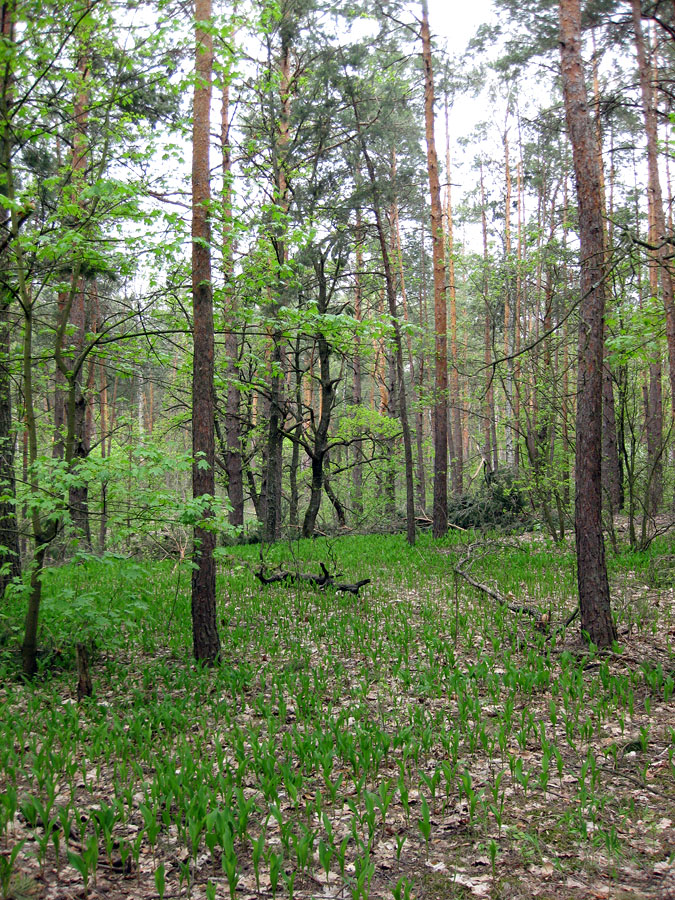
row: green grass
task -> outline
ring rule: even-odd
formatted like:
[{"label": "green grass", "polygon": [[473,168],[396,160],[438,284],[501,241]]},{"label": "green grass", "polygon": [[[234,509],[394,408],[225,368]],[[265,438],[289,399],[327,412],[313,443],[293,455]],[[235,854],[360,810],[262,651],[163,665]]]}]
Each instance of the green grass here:
[{"label": "green grass", "polygon": [[[659,556],[673,552],[666,540],[644,553],[609,558],[618,625],[631,631],[616,654],[589,653],[576,631],[558,627],[575,605],[574,553],[542,539],[505,539],[470,545],[470,536],[454,533],[441,543],[424,536],[413,549],[397,536],[357,537],[276,545],[265,553],[266,566],[317,572],[322,561],[349,581],[373,579],[359,596],[278,584],[263,588],[251,573],[259,566],[259,546],[230,549],[218,581],[218,616],[222,645],[222,664],[205,670],[192,663],[188,563],[89,558],[45,573],[41,671],[32,685],[20,682],[15,654],[22,612],[18,596],[6,607],[0,695],[0,846],[8,894],[20,877],[50,884],[78,882],[87,894],[175,896],[312,896],[397,897],[458,896],[508,894],[511,885],[544,878],[551,896],[585,896],[566,886],[571,875],[581,882],[635,883],[636,871],[649,879],[655,862],[667,859],[675,817],[674,730],[668,726],[675,665],[670,648],[671,607],[649,603]],[[547,633],[452,576],[454,564],[470,556],[472,576],[552,619]],[[93,649],[94,698],[75,704],[74,642],[84,638]]]}]

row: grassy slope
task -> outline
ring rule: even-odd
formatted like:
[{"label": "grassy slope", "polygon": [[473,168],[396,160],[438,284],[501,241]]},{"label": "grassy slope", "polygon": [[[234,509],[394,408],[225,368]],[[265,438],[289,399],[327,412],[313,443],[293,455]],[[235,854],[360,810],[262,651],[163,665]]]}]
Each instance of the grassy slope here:
[{"label": "grassy slope", "polygon": [[[397,536],[279,544],[268,555],[268,564],[319,572],[319,560],[351,581],[370,576],[374,582],[357,597],[282,585],[262,588],[252,575],[259,548],[239,548],[218,583],[224,661],[215,670],[199,671],[191,663],[188,565],[110,560],[63,567],[47,574],[43,642],[60,652],[44,659],[45,676],[29,687],[12,680],[12,659],[7,653],[0,702],[1,869],[8,870],[10,849],[23,840],[6,893],[25,891],[55,897],[82,895],[86,879],[90,896],[228,896],[237,883],[237,896],[508,897],[666,896],[672,880],[669,854],[675,843],[673,673],[673,592],[665,576],[671,545],[655,545],[649,554],[612,559],[613,598],[623,638],[620,653],[589,655],[574,626],[560,634],[555,628],[574,607],[573,554],[540,540],[506,540],[470,550],[473,577],[552,617],[549,635],[462,582],[452,578],[453,565],[468,551],[456,536],[440,546],[425,538],[412,550]],[[98,643],[93,670],[95,697],[78,705],[72,701],[77,676],[69,665],[74,641],[81,632]]]}]

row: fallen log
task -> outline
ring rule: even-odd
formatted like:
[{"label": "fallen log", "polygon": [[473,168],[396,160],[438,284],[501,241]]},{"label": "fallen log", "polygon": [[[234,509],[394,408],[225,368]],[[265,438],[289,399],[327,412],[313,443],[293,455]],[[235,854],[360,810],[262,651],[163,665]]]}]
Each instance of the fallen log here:
[{"label": "fallen log", "polygon": [[264,574],[264,568],[254,572],[255,577],[264,585],[268,585],[276,583],[295,584],[301,583],[310,584],[320,589],[330,586],[337,591],[347,592],[357,595],[360,589],[371,582],[371,579],[364,579],[354,584],[342,583],[336,583],[334,579],[340,577],[341,573],[331,575],[324,564],[320,563],[322,574],[318,575],[311,573],[294,572],[286,570],[274,573],[268,576]]},{"label": "fallen log", "polygon": [[358,595],[360,588],[372,582],[370,578],[359,581],[355,584],[339,584],[333,585],[336,591],[348,592],[353,594]]}]

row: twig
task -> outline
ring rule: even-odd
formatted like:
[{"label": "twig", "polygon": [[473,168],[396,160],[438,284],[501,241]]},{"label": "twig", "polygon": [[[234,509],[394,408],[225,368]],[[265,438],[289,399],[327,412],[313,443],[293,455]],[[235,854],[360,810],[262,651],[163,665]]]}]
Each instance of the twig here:
[{"label": "twig", "polygon": [[511,604],[495,590],[487,585],[481,583],[472,578],[458,566],[454,570],[455,573],[463,578],[472,586],[481,591],[501,605],[513,612],[522,612],[527,614],[534,618],[539,618],[539,613],[526,606],[522,605]]}]

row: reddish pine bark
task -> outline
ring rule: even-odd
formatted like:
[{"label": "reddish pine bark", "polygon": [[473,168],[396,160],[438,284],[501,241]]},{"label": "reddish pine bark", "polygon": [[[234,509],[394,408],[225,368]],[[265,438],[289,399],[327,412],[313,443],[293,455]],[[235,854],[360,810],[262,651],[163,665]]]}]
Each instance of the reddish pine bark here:
[{"label": "reddish pine bark", "polygon": [[447,491],[448,423],[447,411],[448,391],[447,346],[447,308],[445,274],[444,245],[438,164],[434,131],[434,87],[427,1],[422,1],[422,52],[425,76],[425,91],[424,98],[428,177],[431,201],[431,224],[434,296],[435,374],[435,385],[433,415],[434,463],[433,512],[433,535],[437,538],[447,534],[448,527]]},{"label": "reddish pine bark", "polygon": [[463,470],[464,460],[463,445],[462,408],[460,400],[458,350],[457,337],[457,316],[454,256],[454,240],[451,183],[451,165],[449,131],[449,113],[447,91],[445,99],[446,165],[447,186],[446,191],[446,211],[447,275],[447,286],[450,303],[450,344],[452,363],[450,378],[450,407],[452,414],[452,423],[450,427],[452,435],[451,445],[454,452],[451,453],[451,478],[453,495],[459,497],[463,492]]},{"label": "reddish pine bark", "polygon": [[[225,461],[228,481],[228,496],[232,507],[229,516],[230,523],[235,526],[244,526],[244,502],[239,391],[237,362],[238,358],[238,344],[236,331],[232,328],[225,333],[225,343],[227,382],[225,423],[226,443]],[[223,201],[223,273],[225,281],[225,323],[232,323],[236,314],[236,300],[232,284],[233,276],[232,190],[229,93],[230,68],[225,65],[222,78],[221,137],[222,149]]]},{"label": "reddish pine bark", "polygon": [[604,251],[601,188],[588,105],[581,52],[581,13],[579,0],[560,0],[559,9],[562,81],[568,132],[572,146],[578,204],[581,274],[581,302],[579,307],[578,384],[576,442],[576,488],[575,521],[579,598],[582,628],[596,646],[608,646],[617,638],[612,619],[601,521],[602,503],[602,380],[604,337]]},{"label": "reddish pine bark", "polygon": [[[667,233],[658,165],[658,146],[657,115],[647,43],[642,28],[640,0],[632,0],[632,10],[643,112],[647,142],[649,226],[649,239],[654,249],[651,254],[650,282],[653,290],[656,286],[658,273],[665,313],[671,397],[675,398],[675,302],[670,258],[671,245],[665,241]],[[648,449],[652,482],[650,486],[650,512],[654,514],[661,498],[662,407],[660,399],[660,366],[652,365],[650,371],[649,409],[647,418],[648,434]]]}]

